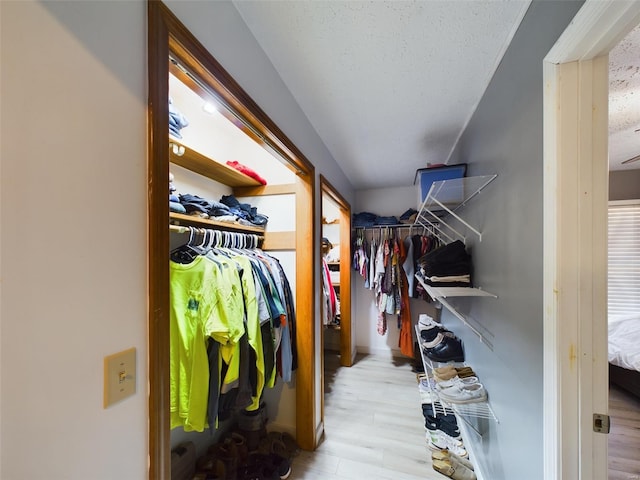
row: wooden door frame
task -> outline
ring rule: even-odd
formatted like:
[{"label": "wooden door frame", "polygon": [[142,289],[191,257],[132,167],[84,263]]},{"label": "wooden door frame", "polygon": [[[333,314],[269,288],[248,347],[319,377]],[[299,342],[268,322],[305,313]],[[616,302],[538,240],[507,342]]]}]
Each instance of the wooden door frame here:
[{"label": "wooden door frame", "polygon": [[608,413],[607,329],[606,324],[607,276],[608,128],[608,53],[627,32],[640,21],[640,3],[588,0],[544,60],[544,308],[544,380],[543,395],[544,479],[600,480],[607,477],[607,436],[593,432],[593,413]]},{"label": "wooden door frame", "polygon": [[296,298],[298,367],[295,374],[296,390],[296,439],[303,449],[312,450],[316,447],[315,431],[318,415],[315,405],[316,392],[315,333],[314,317],[316,296],[314,286],[316,266],[312,256],[302,252],[312,252],[316,236],[313,215],[315,208],[315,169],[313,165],[162,2],[149,0],[148,5],[148,179],[148,310],[149,448],[149,480],[170,480],[169,365],[169,246],[167,189],[169,168],[168,122],[168,93],[169,53],[175,54],[227,105],[240,115],[269,147],[278,152],[298,175],[296,198]]},{"label": "wooden door frame", "polygon": [[[320,174],[320,206],[320,218],[324,219],[323,204],[323,198],[326,194],[338,207],[339,211],[340,251],[340,310],[341,314],[340,331],[340,366],[352,367],[354,358],[353,352],[352,321],[352,290],[351,251],[351,206],[332,184],[324,176]],[[319,344],[320,356],[320,423],[317,433],[318,441],[324,432],[324,326],[323,322],[324,314],[322,314],[320,322],[320,340]],[[318,244],[322,245],[322,239],[318,238]],[[320,229],[320,237],[322,237],[322,229]],[[322,313],[324,306],[320,307]]]},{"label": "wooden door frame", "polygon": [[[353,363],[352,345],[353,345],[352,331],[351,290],[352,281],[351,268],[351,206],[332,184],[322,175],[320,175],[320,186],[321,196],[327,195],[339,207],[340,243],[340,291],[349,293],[346,295],[341,295],[340,304],[341,319],[340,324],[340,365],[350,367]],[[324,365],[324,355],[322,354],[322,358],[321,365]],[[323,346],[321,342],[321,350],[323,350]],[[321,218],[323,217],[321,207]],[[322,235],[322,231],[320,231],[320,238]],[[321,245],[321,237],[319,243]]]}]

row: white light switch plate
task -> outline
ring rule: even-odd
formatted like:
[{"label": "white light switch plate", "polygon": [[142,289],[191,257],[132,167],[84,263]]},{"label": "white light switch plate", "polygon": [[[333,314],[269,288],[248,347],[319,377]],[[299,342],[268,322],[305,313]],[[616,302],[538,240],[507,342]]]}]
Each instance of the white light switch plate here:
[{"label": "white light switch plate", "polygon": [[104,357],[104,409],[112,404],[130,396],[134,394],[136,389],[136,348],[130,348],[130,349]]}]

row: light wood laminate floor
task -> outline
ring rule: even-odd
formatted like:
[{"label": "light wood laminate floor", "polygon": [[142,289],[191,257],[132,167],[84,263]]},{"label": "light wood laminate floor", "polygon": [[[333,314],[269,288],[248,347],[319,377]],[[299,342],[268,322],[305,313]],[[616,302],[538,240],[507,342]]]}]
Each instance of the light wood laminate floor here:
[{"label": "light wood laminate floor", "polygon": [[371,355],[358,355],[355,364],[349,368],[339,366],[339,357],[327,351],[325,355],[325,437],[315,452],[302,452],[293,460],[291,480],[371,479],[392,480],[440,480],[448,478],[433,470],[431,463],[431,454],[426,445],[424,423],[415,373],[411,369],[411,361]]},{"label": "light wood laminate floor", "polygon": [[609,412],[611,419],[611,428],[608,441],[609,456],[608,460],[609,480],[640,480],[640,400],[618,387],[611,385],[609,396]]}]

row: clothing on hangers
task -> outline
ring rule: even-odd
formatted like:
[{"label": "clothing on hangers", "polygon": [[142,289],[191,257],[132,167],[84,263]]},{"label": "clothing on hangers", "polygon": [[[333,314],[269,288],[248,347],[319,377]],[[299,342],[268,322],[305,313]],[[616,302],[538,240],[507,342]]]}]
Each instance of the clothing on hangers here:
[{"label": "clothing on hangers", "polygon": [[288,280],[278,260],[257,248],[242,248],[250,245],[257,247],[257,238],[253,235],[190,228],[188,243],[172,251],[170,261],[170,382],[171,428],[182,427],[187,431],[203,431],[208,424],[212,429],[217,428],[217,420],[237,409],[255,410],[259,408],[264,387],[274,387],[278,373],[284,381],[290,382],[297,363],[295,356],[295,312]]}]

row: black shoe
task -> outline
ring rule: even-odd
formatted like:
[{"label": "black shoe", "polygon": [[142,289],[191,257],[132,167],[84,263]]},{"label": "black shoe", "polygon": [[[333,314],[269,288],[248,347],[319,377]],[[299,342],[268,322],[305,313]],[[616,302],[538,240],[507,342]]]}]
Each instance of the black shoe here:
[{"label": "black shoe", "polygon": [[439,333],[435,340],[426,344],[423,343],[423,352],[428,358],[435,362],[464,362],[464,353],[461,340],[455,337]]},{"label": "black shoe", "polygon": [[443,326],[433,325],[428,328],[420,328],[420,336],[423,342],[432,342],[437,337],[438,333],[451,332]]},{"label": "black shoe", "polygon": [[426,422],[428,417],[434,417],[438,419],[442,422],[446,422],[450,425],[455,429],[459,428],[457,422],[455,415],[451,414],[438,413],[434,413],[433,406],[431,403],[422,404],[422,411]]},{"label": "black shoe", "polygon": [[[460,437],[460,431],[457,425],[457,422],[453,423],[449,421],[445,421],[444,418],[445,416],[431,416],[429,415],[425,417],[425,427],[429,430],[434,431],[439,430],[451,437],[456,439]],[[451,417],[454,415],[447,415],[446,417]],[[455,422],[455,416],[453,421]]]}]

